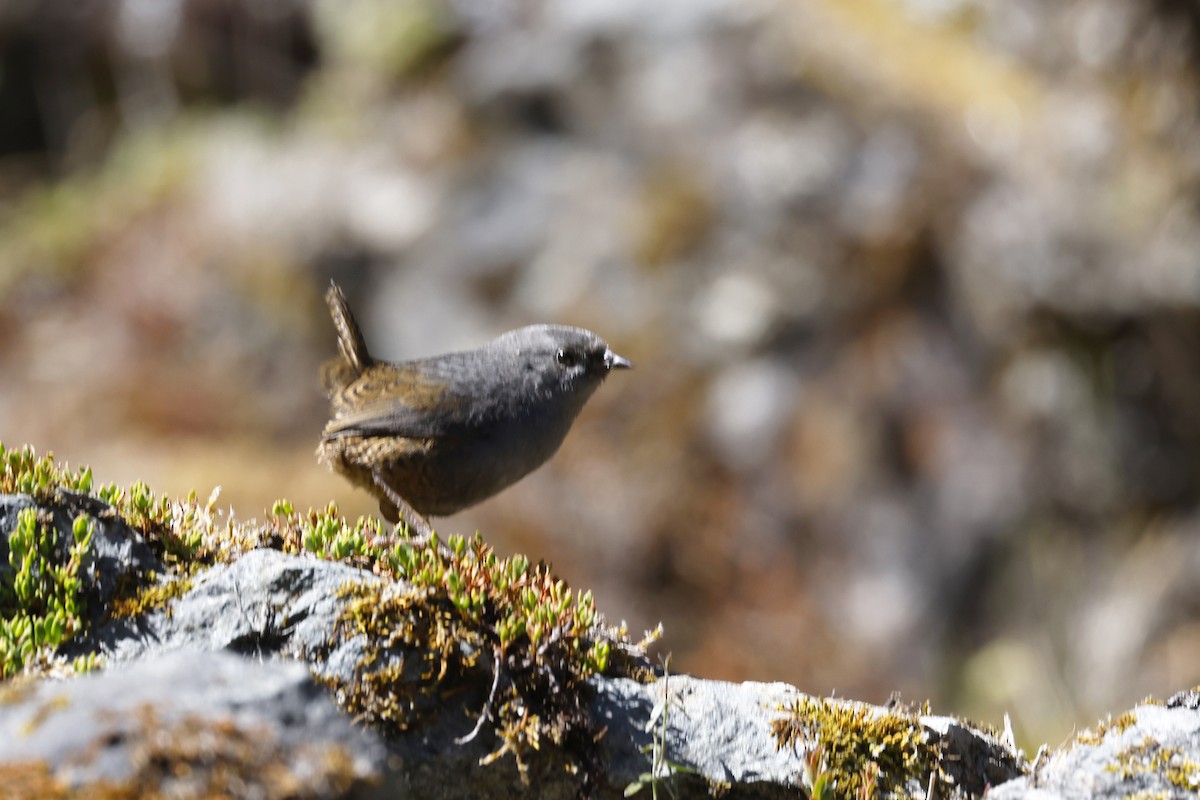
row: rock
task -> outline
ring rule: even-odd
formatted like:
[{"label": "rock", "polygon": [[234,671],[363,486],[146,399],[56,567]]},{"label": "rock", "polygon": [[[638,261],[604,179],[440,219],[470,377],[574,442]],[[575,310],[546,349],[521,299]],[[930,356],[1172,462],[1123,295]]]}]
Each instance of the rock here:
[{"label": "rock", "polygon": [[[1020,761],[995,739],[952,720],[840,700],[818,700],[784,684],[731,684],[682,676],[653,676],[647,665],[624,656],[648,681],[608,675],[551,690],[577,694],[553,708],[579,708],[579,717],[561,716],[557,731],[535,720],[530,734],[501,733],[499,715],[485,714],[496,667],[478,639],[452,639],[449,650],[429,656],[428,624],[443,624],[434,595],[359,567],[259,546],[193,574],[135,616],[111,619],[69,643],[64,655],[100,654],[107,670],[60,683],[22,676],[0,702],[0,772],[31,797],[59,787],[82,790],[134,786],[187,797],[208,793],[263,797],[388,796],[498,798],[622,797],[627,788],[659,783],[678,797],[791,797],[803,783],[808,757],[820,743],[824,766],[847,790],[878,761],[881,784],[920,794],[936,764],[950,776],[944,785],[978,793],[986,784],[1019,775]],[[146,546],[139,533],[114,521],[105,523],[97,560],[111,552],[140,553]],[[38,512],[67,522],[80,499],[69,497]],[[28,508],[32,500],[0,496],[0,509]],[[510,750],[522,735],[541,739],[539,746]],[[113,511],[92,500],[92,516],[112,520]],[[0,519],[13,526],[15,510]]]},{"label": "rock", "polygon": [[[480,639],[450,639],[450,649],[429,658],[425,624],[439,624],[435,606],[421,605],[437,593],[381,577],[364,567],[266,548],[223,552],[224,562],[166,574],[182,583],[130,617],[114,616],[106,606],[121,583],[165,568],[141,534],[119,519],[114,509],[91,497],[62,492],[44,506],[21,494],[0,496],[0,545],[5,548],[22,510],[33,508],[58,534],[54,557],[65,559],[76,515],[84,509],[96,524],[80,590],[88,595],[94,627],[62,649],[64,655],[100,654],[108,669],[64,682],[27,675],[5,685],[0,701],[0,795],[20,797],[67,791],[157,791],[174,796],[536,798],[617,797],[658,784],[678,797],[792,798],[823,773],[841,796],[856,796],[864,786],[882,796],[924,796],[932,782],[940,797],[1063,798],[1146,796],[1191,797],[1200,785],[1200,692],[1181,692],[1165,704],[1147,702],[1043,758],[1029,771],[1022,757],[998,738],[959,720],[895,705],[884,709],[850,700],[813,698],[784,683],[727,683],[680,675],[653,675],[644,662],[637,667],[645,681],[623,677],[615,666],[570,690],[579,717],[562,716],[566,730],[534,727],[522,735],[546,738],[517,754],[512,733],[502,734],[488,698],[496,668]],[[289,529],[245,527],[244,542],[284,541]],[[357,601],[368,617],[347,614]]]},{"label": "rock", "polygon": [[334,562],[288,555],[272,549],[251,550],[231,564],[218,564],[195,578],[192,588],[167,607],[154,609],[134,620],[114,620],[99,628],[89,643],[113,663],[122,663],[182,649],[209,650],[228,650],[256,658],[279,655],[297,658],[326,646],[331,639],[340,607],[336,597],[338,587],[351,580],[378,581],[371,573]]},{"label": "rock", "polygon": [[[68,792],[157,792],[179,797],[221,796],[258,797],[615,798],[663,787],[675,797],[794,798],[823,776],[840,796],[909,796],[1031,798],[1194,796],[1200,781],[1200,692],[1181,692],[1165,704],[1145,703],[1028,767],[1020,754],[996,736],[956,719],[894,704],[884,708],[844,699],[815,699],[784,683],[728,683],[652,672],[636,651],[622,650],[607,672],[577,684],[529,684],[508,697],[506,716],[491,701],[503,676],[515,687],[521,665],[497,668],[486,639],[455,625],[435,582],[424,589],[374,574],[365,550],[342,563],[257,545],[301,535],[281,520],[265,527],[231,523],[219,564],[165,568],[177,590],[152,594],[153,601],[121,605],[125,618],[104,604],[127,596],[129,579],[165,569],[141,534],[98,499],[63,491],[43,505],[21,495],[0,495],[0,545],[5,546],[25,508],[58,532],[54,558],[65,558],[75,516],[84,509],[96,524],[81,587],[92,605],[92,627],[60,650],[62,655],[100,655],[107,669],[66,681],[26,674],[0,689],[0,797],[29,797]],[[528,693],[548,690],[561,696],[551,705],[557,728],[535,717],[543,707]],[[312,515],[309,525],[328,526],[337,520]],[[450,631],[454,638],[430,636],[430,630]]]},{"label": "rock", "polygon": [[1200,714],[1194,691],[1177,695],[1165,705],[1151,702],[1145,703],[1099,727],[1096,731],[1085,731],[1064,747],[1036,763],[1029,775],[995,788],[988,796],[996,800],[1072,800],[1137,797],[1194,798],[1200,790]]},{"label": "rock", "polygon": [[[255,659],[230,653],[181,649],[63,682],[23,680],[10,687],[0,703],[0,775],[17,776],[30,791],[60,784],[75,789],[106,787],[154,787],[181,797],[202,796],[205,791],[235,796],[306,797],[572,798],[581,788],[560,755],[550,748],[532,769],[530,784],[523,784],[511,761],[479,765],[488,748],[477,743],[459,746],[447,735],[460,719],[390,741],[346,718],[301,664],[278,658]],[[732,684],[675,676],[647,686],[628,679],[596,679],[592,712],[609,727],[599,745],[605,767],[606,785],[590,787],[589,796],[616,798],[647,773],[656,745],[670,766],[657,779],[679,798],[708,798],[710,789],[721,786],[729,798],[795,798],[803,770],[803,750],[777,747],[769,725],[801,694],[786,684]],[[976,764],[963,744],[989,749],[993,759],[1001,748],[956,723],[929,718],[927,730],[943,727],[946,763]],[[662,719],[666,718],[665,735],[656,739]]]},{"label": "rock", "polygon": [[[338,598],[339,588],[352,581],[380,582],[371,572],[317,559],[262,549],[251,551],[231,564],[214,566],[169,607],[139,617],[135,626],[122,621],[103,628],[96,638],[113,663],[159,658],[178,650],[232,650],[254,659],[279,655],[306,659],[313,674],[342,686],[357,682],[356,671],[366,655],[363,636],[343,640],[335,634],[344,602]],[[606,731],[601,741],[604,778],[613,797],[648,771],[658,725],[665,716],[667,726],[657,745],[669,762],[686,766],[690,772],[668,770],[658,778],[705,797],[708,785],[727,784],[744,797],[793,796],[803,770],[804,748],[778,748],[770,726],[804,695],[786,684],[730,684],[678,675],[645,685],[629,679],[599,677],[592,680],[591,716]],[[466,747],[454,741],[468,733],[486,698],[488,671],[481,668],[464,684],[465,693],[420,724],[411,734],[392,738],[388,747],[406,763],[404,783],[421,797],[434,785],[460,797],[509,797],[528,792],[510,759],[481,767],[478,763],[499,745],[490,730]],[[573,797],[578,786],[567,771],[568,758],[551,750],[533,766],[538,797]],[[947,732],[956,725],[961,739],[952,748],[965,751],[965,743],[996,753],[998,744],[945,719],[928,727],[932,735],[950,741]]]},{"label": "rock", "polygon": [[275,659],[256,661],[229,653],[184,650],[67,681],[33,681],[27,678],[8,688],[0,707],[0,768],[7,779],[0,796],[61,796],[62,787],[74,791],[108,791],[113,794],[155,792],[177,797],[221,796],[294,797],[390,797],[388,752],[379,734],[353,725],[301,664]]}]

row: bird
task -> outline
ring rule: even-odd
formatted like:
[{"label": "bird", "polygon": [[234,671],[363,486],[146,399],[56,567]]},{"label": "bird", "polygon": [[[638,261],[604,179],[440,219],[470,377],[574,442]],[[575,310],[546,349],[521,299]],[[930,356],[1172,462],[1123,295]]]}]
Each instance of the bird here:
[{"label": "bird", "polygon": [[336,329],[339,354],[321,367],[321,383],[330,402],[331,417],[323,429],[316,453],[320,462],[378,498],[382,515],[392,524],[403,522],[420,537],[433,535],[427,517],[445,517],[492,497],[545,463],[559,448],[584,404],[613,370],[632,369],[632,362],[614,352],[603,338],[586,329],[539,323],[503,333],[479,348],[393,363],[372,357],[342,289],[332,280],[325,297]]}]

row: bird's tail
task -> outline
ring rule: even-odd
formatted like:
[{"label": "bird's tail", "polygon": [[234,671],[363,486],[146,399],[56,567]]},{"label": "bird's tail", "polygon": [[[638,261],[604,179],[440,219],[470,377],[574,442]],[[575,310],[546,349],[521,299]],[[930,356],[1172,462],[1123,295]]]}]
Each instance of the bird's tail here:
[{"label": "bird's tail", "polygon": [[368,351],[361,331],[349,307],[346,297],[339,286],[332,281],[325,295],[336,330],[340,355],[328,361],[322,366],[321,375],[322,383],[328,395],[332,396],[358,378],[367,369],[375,363]]}]

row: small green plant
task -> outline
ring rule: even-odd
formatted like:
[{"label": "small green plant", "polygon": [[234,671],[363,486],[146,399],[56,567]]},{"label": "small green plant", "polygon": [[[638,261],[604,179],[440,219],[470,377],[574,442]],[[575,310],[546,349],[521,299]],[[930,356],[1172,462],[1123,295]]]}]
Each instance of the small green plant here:
[{"label": "small green plant", "polygon": [[40,458],[30,445],[10,450],[0,441],[0,492],[26,494],[38,501],[51,500],[59,490],[63,489],[83,494],[88,494],[92,490],[93,478],[90,466],[72,473],[68,467],[59,465],[50,453]]},{"label": "small green plant", "polygon": [[[657,717],[655,734],[651,743],[642,748],[642,752],[650,756],[650,769],[625,787],[624,797],[636,796],[645,786],[650,785],[653,800],[657,800],[660,776],[679,774],[695,774],[696,770],[670,760],[666,754],[668,723],[668,718],[672,703],[669,681],[669,655],[663,665],[664,673],[661,679],[663,694],[662,702],[657,704],[651,715],[652,722]],[[677,797],[677,792],[671,783],[665,784],[672,797]]]},{"label": "small green plant", "polygon": [[212,522],[212,509],[220,489],[214,491],[207,506],[198,506],[194,491],[185,503],[173,503],[167,496],[157,496],[143,481],[136,481],[127,488],[109,484],[101,486],[96,493],[97,498],[113,507],[127,525],[144,533],[149,543],[159,551],[160,557],[172,564],[189,563],[197,558],[205,536]]},{"label": "small green plant", "polygon": [[836,780],[828,768],[824,756],[824,751],[821,745],[817,744],[808,750],[803,760],[803,766],[802,781],[810,800],[832,800],[835,796]]},{"label": "small green plant", "polygon": [[[55,461],[52,453],[40,457],[30,445],[10,449],[0,442],[0,494],[27,494],[39,507],[71,511],[82,509],[87,513],[75,517],[72,532],[74,543],[58,543],[58,533],[47,512],[30,509],[20,512],[8,542],[8,566],[0,571],[0,677],[9,677],[37,662],[49,665],[49,653],[83,629],[82,566],[90,550],[94,528],[93,514],[103,519],[117,518],[136,531],[168,568],[164,583],[158,584],[153,574],[124,574],[118,579],[116,591],[101,616],[110,617],[120,611],[135,613],[154,603],[164,603],[188,587],[187,579],[202,563],[247,550],[253,525],[221,521],[214,508],[219,491],[214,491],[205,505],[198,502],[193,491],[184,502],[156,496],[142,481],[125,488],[110,484],[95,487],[91,468],[75,470]],[[77,658],[72,666],[83,671],[96,665],[97,657]]]},{"label": "small green plant", "polygon": [[204,507],[198,503],[194,492],[183,502],[172,502],[169,498],[157,496],[145,483],[139,481],[126,488],[109,483],[94,488],[91,467],[75,471],[55,461],[53,452],[39,457],[33,447],[6,448],[0,441],[0,493],[16,493],[30,495],[40,506],[63,502],[64,494],[90,496],[110,506],[125,523],[145,535],[147,543],[169,564],[188,564],[204,556],[205,544],[217,541],[218,522],[213,509],[220,490],[215,490]]},{"label": "small green plant", "polygon": [[19,672],[37,656],[51,652],[81,629],[82,601],[80,597],[80,571],[91,546],[95,523],[84,514],[75,519],[66,561],[62,564],[58,546],[58,534],[53,525],[39,523],[37,509],[27,508],[18,513],[17,524],[8,541],[10,571],[0,571],[0,676],[7,678]]},{"label": "small green plant", "polygon": [[296,515],[293,506],[285,501],[277,501],[273,507],[273,515],[285,524],[290,520],[298,522],[302,549],[327,560],[348,561],[365,559],[374,560],[379,554],[378,542],[382,539],[382,523],[376,519],[361,517],[351,526],[338,516],[336,505],[331,505],[319,512],[310,511],[307,515]]}]

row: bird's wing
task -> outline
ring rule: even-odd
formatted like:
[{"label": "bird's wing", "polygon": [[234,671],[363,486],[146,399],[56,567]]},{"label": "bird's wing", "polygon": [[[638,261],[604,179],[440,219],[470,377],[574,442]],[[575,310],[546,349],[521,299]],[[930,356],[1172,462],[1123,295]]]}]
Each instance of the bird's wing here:
[{"label": "bird's wing", "polygon": [[433,369],[421,362],[394,364],[377,362],[360,377],[332,398],[333,418],[324,429],[323,438],[328,439],[347,436],[392,436],[416,438],[434,438],[445,435],[466,422],[470,412],[469,398],[451,391],[452,376],[443,369]]}]

